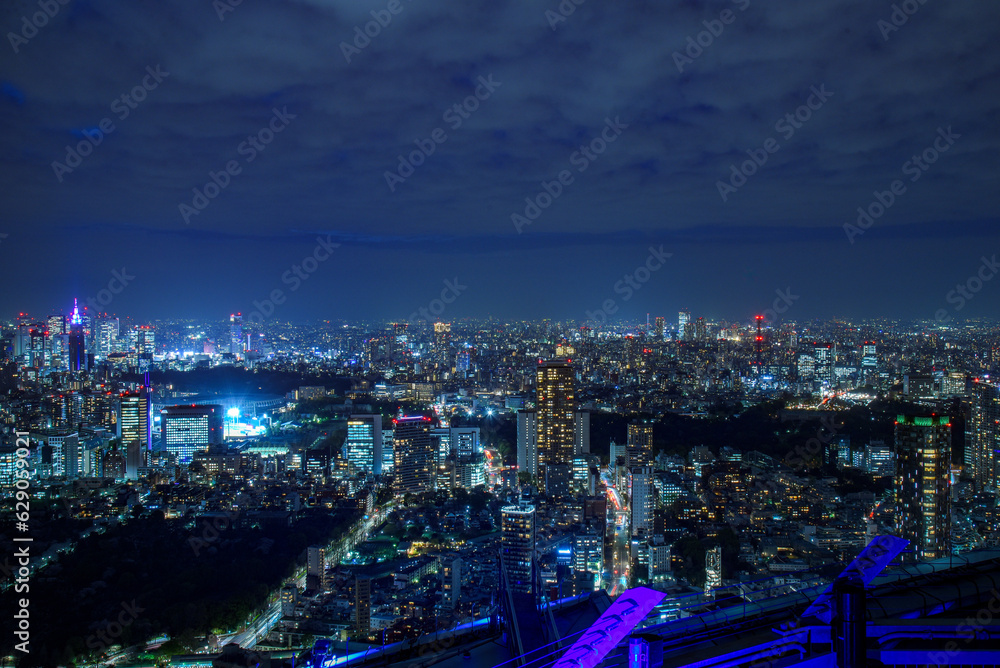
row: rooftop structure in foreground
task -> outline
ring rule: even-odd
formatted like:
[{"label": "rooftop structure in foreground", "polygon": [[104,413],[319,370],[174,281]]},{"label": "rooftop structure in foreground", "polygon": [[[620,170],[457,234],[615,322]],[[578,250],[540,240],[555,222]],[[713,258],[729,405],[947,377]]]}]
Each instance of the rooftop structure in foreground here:
[{"label": "rooftop structure in foreground", "polygon": [[[747,602],[731,591],[719,590],[714,602],[694,601],[687,607],[693,615],[662,623],[649,623],[658,616],[655,612],[616,644],[597,665],[607,668],[643,666],[673,668],[734,668],[756,666],[912,666],[916,665],[985,666],[1000,665],[1000,573],[1000,550],[978,550],[964,555],[917,564],[894,565],[864,588],[841,586],[834,591],[841,612],[829,624],[802,614],[828,586],[824,584],[754,602]],[[501,628],[482,621],[478,632],[455,636],[457,642],[422,655],[419,665],[446,668],[464,668],[470,665],[503,668],[548,668],[564,658],[568,649],[593,629],[594,622],[609,608],[605,592],[567,599],[540,610],[547,644],[521,657],[512,655],[500,638]],[[351,655],[351,665],[410,665],[414,658],[379,654],[364,659]],[[555,628],[559,637],[549,639]],[[492,629],[493,642],[486,637]]]}]

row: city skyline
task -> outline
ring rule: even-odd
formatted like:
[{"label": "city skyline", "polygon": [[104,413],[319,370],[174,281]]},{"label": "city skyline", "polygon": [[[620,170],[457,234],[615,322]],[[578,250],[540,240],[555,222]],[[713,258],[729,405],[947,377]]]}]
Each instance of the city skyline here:
[{"label": "city skyline", "polygon": [[[45,310],[56,291],[88,299],[115,285],[109,307],[143,317],[248,312],[280,290],[275,318],[405,318],[440,297],[447,317],[584,318],[611,300],[616,314],[631,318],[698,304],[708,317],[747,318],[771,305],[779,292],[795,294],[795,317],[891,317],[982,316],[996,303],[992,249],[997,238],[997,78],[1000,56],[989,29],[1000,10],[992,5],[907,4],[905,9],[847,1],[816,7],[773,7],[744,0],[620,9],[588,4],[561,9],[504,3],[486,9],[447,4],[362,7],[344,0],[313,1],[284,6],[121,7],[107,2],[71,3],[38,20],[30,4],[10,4],[2,12],[9,47],[0,54],[0,118],[11,130],[2,140],[5,220],[0,248],[7,277],[32,276],[0,299],[0,311]],[[951,292],[973,280],[969,298]]]},{"label": "city skyline", "polygon": [[0,645],[7,666],[134,668],[182,666],[595,668],[1000,665],[1000,342],[1000,4],[907,0],[770,3],[759,0],[685,0],[678,2],[320,0],[124,3],[119,0],[12,0],[0,4],[0,277],[0,607],[13,620]]},{"label": "city skyline", "polygon": [[[911,318],[889,315],[866,317],[849,317],[833,314],[802,317],[784,317],[787,309],[779,313],[774,310],[773,304],[744,316],[727,313],[719,315],[700,314],[698,310],[687,307],[678,311],[649,311],[628,317],[590,318],[585,316],[560,318],[551,316],[502,318],[493,314],[448,317],[446,312],[437,317],[428,310],[425,315],[414,318],[393,318],[382,316],[359,318],[324,316],[294,318],[260,317],[258,309],[226,315],[223,311],[203,317],[190,314],[177,316],[153,312],[146,316],[102,308],[92,310],[81,304],[79,313],[85,319],[128,323],[132,326],[189,322],[217,325],[232,322],[233,316],[244,318],[243,336],[252,331],[259,332],[271,326],[303,325],[321,323],[376,327],[380,326],[417,327],[433,334],[435,324],[451,324],[495,322],[501,324],[536,323],[573,324],[594,329],[620,330],[625,329],[646,330],[650,335],[658,333],[658,321],[662,321],[663,336],[676,335],[683,331],[684,314],[691,318],[692,327],[698,319],[706,325],[738,326],[753,329],[760,317],[764,330],[790,326],[807,327],[825,323],[836,323],[870,326],[891,323],[895,325],[925,325],[928,329],[961,327],[973,323],[997,323],[1000,318],[991,314],[956,316],[947,309],[945,319],[937,318],[935,313],[928,316]],[[41,322],[60,317],[69,318],[73,312],[72,305],[66,309],[56,306],[34,310],[24,309],[1,315],[0,319],[9,323],[31,320]],[[219,336],[218,345],[228,347],[231,343],[229,333]]]}]

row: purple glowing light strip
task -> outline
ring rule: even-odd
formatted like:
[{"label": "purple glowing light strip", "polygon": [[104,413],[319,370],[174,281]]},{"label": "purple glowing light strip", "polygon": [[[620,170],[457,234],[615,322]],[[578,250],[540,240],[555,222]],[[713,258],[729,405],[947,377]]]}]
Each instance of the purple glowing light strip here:
[{"label": "purple glowing light strip", "polygon": [[553,665],[553,668],[594,668],[601,663],[610,651],[641,622],[667,594],[643,587],[626,590]]},{"label": "purple glowing light strip", "polygon": [[[908,546],[911,541],[889,535],[875,537],[841,574],[838,579],[853,577],[859,578],[866,586],[882,572],[889,563]],[[826,623],[831,623],[833,615],[832,584],[810,606],[803,614],[803,616],[813,615]]]}]

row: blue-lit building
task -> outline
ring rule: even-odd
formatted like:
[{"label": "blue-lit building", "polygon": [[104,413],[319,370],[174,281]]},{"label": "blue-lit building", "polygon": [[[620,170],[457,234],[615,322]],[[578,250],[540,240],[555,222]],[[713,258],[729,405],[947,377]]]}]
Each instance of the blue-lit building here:
[{"label": "blue-lit building", "polygon": [[170,453],[176,455],[179,462],[190,462],[195,452],[208,450],[211,446],[222,444],[224,435],[223,406],[215,404],[203,405],[192,404],[166,407],[160,412],[160,424],[163,447]]},{"label": "blue-lit building", "polygon": [[394,420],[394,476],[395,490],[397,494],[418,494],[434,491],[435,485],[436,458],[431,436],[432,423],[430,418],[422,416],[407,416]]},{"label": "blue-lit building", "polygon": [[344,456],[356,470],[377,474],[381,474],[383,461],[382,451],[383,443],[381,415],[356,415],[347,420],[347,435],[343,448]]}]

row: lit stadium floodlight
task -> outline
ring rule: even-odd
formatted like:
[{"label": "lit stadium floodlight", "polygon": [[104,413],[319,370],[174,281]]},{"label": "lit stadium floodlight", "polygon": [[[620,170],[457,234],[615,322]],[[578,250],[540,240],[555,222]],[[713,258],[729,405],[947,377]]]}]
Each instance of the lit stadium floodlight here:
[{"label": "lit stadium floodlight", "polygon": [[643,587],[626,590],[571,647],[554,663],[552,668],[594,668],[600,664],[611,650],[639,624],[667,594]]},{"label": "lit stadium floodlight", "polygon": [[238,418],[240,414],[239,408],[238,407],[234,407],[229,409],[228,409],[227,413],[228,417],[233,418]]}]

